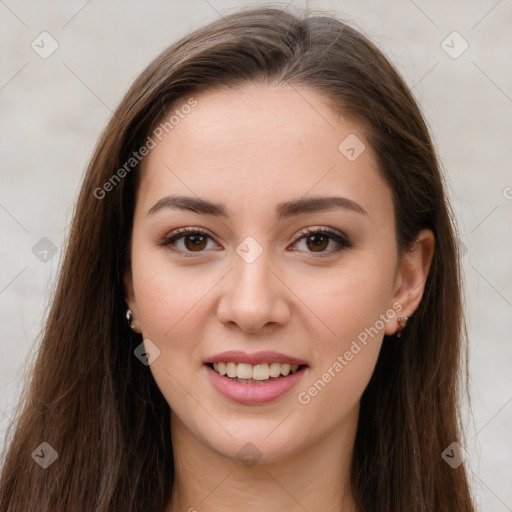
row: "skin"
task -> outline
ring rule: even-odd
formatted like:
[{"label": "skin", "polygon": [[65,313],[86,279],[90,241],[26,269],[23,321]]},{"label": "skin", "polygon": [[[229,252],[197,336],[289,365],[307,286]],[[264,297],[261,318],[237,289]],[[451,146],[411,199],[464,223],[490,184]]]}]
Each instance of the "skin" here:
[{"label": "skin", "polygon": [[[194,96],[199,104],[145,157],[135,210],[131,251],[132,266],[125,276],[126,299],[134,317],[133,329],[159,347],[160,354],[149,367],[171,410],[171,431],[176,475],[168,510],[233,511],[242,507],[247,511],[357,510],[349,488],[349,471],[361,397],[376,364],[384,334],[396,333],[398,316],[411,316],[420,302],[435,246],[431,231],[422,231],[413,250],[401,257],[397,252],[392,194],[378,171],[376,160],[360,126],[332,112],[318,91],[253,84]],[[271,403],[257,405],[241,405],[224,398],[211,384],[202,361],[225,350],[259,351],[272,350],[304,359],[309,367],[296,387]],[[305,391],[349,348],[363,330],[371,326],[394,305],[402,308],[368,342],[307,405],[298,401],[298,392]],[[312,196],[342,196],[358,203],[368,214],[343,209],[301,214],[278,221],[275,215],[276,203]],[[147,214],[155,203],[169,194],[193,196],[227,205],[229,219],[168,208]],[[346,234],[352,247],[342,247],[327,237],[317,250],[310,236],[300,238],[299,230],[308,227],[332,228]],[[199,250],[185,237],[166,248],[158,244],[162,238],[181,227],[204,228],[209,236]],[[337,147],[351,133],[366,144],[366,149],[355,161],[349,161]],[[249,235],[262,247],[262,254],[250,264],[238,255],[235,248]],[[250,441],[262,457],[255,465],[245,466],[236,455]]]}]

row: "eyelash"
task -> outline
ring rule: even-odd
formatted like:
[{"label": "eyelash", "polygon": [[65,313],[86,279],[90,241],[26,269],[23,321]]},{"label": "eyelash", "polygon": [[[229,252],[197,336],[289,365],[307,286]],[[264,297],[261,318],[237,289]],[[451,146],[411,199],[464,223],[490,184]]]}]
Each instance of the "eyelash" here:
[{"label": "eyelash", "polygon": [[[295,244],[304,238],[314,235],[324,235],[333,240],[339,244],[338,248],[330,251],[317,253],[308,251],[316,257],[326,257],[338,252],[343,249],[352,247],[352,245],[345,235],[337,231],[330,228],[304,228],[298,233],[298,237],[294,243]],[[163,247],[168,247],[178,240],[187,236],[194,235],[202,235],[207,237],[213,239],[206,231],[201,228],[179,228],[178,230],[162,238],[162,240],[158,244]],[[201,253],[205,251],[186,251],[183,257],[195,257],[193,252]],[[171,249],[175,252],[182,252],[181,250]]]}]

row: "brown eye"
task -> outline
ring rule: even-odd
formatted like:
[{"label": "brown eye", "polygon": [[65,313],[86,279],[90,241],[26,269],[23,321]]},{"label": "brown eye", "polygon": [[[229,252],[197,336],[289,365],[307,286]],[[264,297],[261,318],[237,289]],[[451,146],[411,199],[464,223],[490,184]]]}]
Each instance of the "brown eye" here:
[{"label": "brown eye", "polygon": [[212,240],[208,234],[196,228],[181,228],[162,239],[159,244],[164,247],[169,247],[176,252],[182,253],[186,256],[189,253],[200,253],[207,249],[208,240]]},{"label": "brown eye", "polygon": [[306,243],[309,249],[310,249],[314,252],[321,251],[325,250],[328,247],[330,238],[327,236],[319,234],[315,234],[309,236]]},{"label": "brown eye", "polygon": [[193,235],[187,235],[183,237],[185,246],[187,250],[194,251],[200,251],[206,247],[206,238],[204,235],[197,234]]},{"label": "brown eye", "polygon": [[[327,256],[341,250],[352,246],[347,237],[342,233],[329,228],[307,228],[298,233],[301,235],[295,243],[298,244],[303,241],[306,248],[304,250],[307,252],[313,253],[319,256]],[[329,246],[332,241],[336,247],[330,250],[326,250]]]}]

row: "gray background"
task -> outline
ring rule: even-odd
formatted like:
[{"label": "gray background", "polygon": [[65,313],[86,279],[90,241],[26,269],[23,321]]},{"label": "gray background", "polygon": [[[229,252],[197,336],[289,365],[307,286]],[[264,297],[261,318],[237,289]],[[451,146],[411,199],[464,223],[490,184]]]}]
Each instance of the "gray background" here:
[{"label": "gray background", "polygon": [[[27,362],[37,349],[37,338],[50,298],[84,169],[102,129],[135,76],[163,49],[187,32],[243,6],[262,3],[215,0],[174,1],[59,1],[48,2],[0,0],[0,65],[1,159],[0,218],[2,234],[0,280],[0,348],[0,428],[2,439],[13,412]],[[433,2],[421,1],[296,1],[293,7],[328,10],[362,30],[396,64],[423,107],[445,169],[448,190],[458,221],[461,240],[466,250],[463,260],[466,281],[467,317],[471,347],[470,360],[472,411],[466,408],[467,447],[471,480],[482,511],[512,511],[511,465],[512,461],[512,345],[509,338],[512,325],[511,221],[512,195],[511,156],[510,152],[512,92],[510,30],[512,26],[512,3],[508,0]],[[32,40],[40,53],[51,50],[51,40],[40,33],[47,30],[59,47],[45,60],[31,47]],[[53,258],[49,241],[39,241],[46,236],[56,248]]]}]

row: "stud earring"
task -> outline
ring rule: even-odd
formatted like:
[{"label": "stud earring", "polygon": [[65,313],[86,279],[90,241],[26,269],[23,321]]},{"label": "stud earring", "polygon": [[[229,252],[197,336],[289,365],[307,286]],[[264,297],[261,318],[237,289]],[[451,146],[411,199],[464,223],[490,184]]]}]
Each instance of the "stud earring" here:
[{"label": "stud earring", "polygon": [[399,317],[398,320],[397,319],[399,329],[395,336],[398,338],[400,338],[402,334],[402,332],[405,328],[409,319],[408,317]]},{"label": "stud earring", "polygon": [[135,325],[133,321],[133,316],[132,312],[130,308],[128,308],[126,312],[126,319],[131,329],[133,330]]}]

